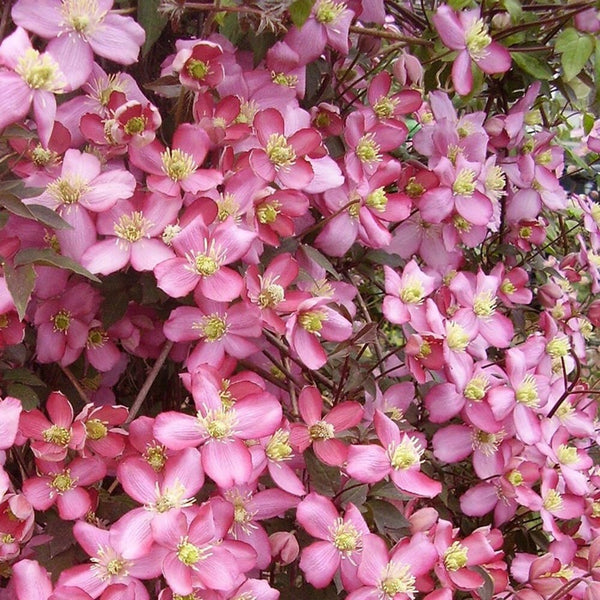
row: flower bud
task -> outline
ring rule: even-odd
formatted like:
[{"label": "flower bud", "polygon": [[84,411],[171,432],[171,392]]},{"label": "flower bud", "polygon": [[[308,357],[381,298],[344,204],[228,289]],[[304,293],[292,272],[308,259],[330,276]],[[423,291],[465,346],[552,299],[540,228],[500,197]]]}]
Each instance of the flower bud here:
[{"label": "flower bud", "polygon": [[269,539],[271,550],[271,555],[279,562],[284,565],[290,564],[292,562],[299,556],[299,545],[293,533],[284,531],[280,531],[272,534]]}]

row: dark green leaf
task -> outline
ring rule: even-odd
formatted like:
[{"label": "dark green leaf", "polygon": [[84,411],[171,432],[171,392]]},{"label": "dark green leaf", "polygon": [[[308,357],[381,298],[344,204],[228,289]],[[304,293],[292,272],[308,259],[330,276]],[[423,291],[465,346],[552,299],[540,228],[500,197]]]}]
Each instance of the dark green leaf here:
[{"label": "dark green leaf", "polygon": [[539,80],[550,80],[553,76],[553,72],[543,60],[532,54],[523,52],[512,52],[511,56],[515,64],[521,69],[528,74]]},{"label": "dark green leaf", "polygon": [[449,0],[448,5],[453,9],[458,11],[471,6],[472,3],[471,0]]},{"label": "dark green leaf", "polygon": [[404,261],[400,256],[396,254],[392,254],[386,251],[378,250],[373,250],[366,253],[365,260],[378,265],[386,265],[395,268],[400,266]]},{"label": "dark green leaf", "polygon": [[304,454],[306,465],[310,479],[310,488],[319,493],[328,496],[333,496],[338,492],[340,485],[340,472],[339,468],[327,466],[319,460],[311,450],[307,450]]},{"label": "dark green leaf", "polygon": [[310,15],[311,10],[316,0],[296,0],[288,7],[289,14],[292,21],[296,27],[301,28]]},{"label": "dark green leaf", "polygon": [[13,397],[20,399],[23,406],[24,410],[32,410],[36,408],[40,405],[40,401],[38,395],[31,387],[18,383],[11,383],[6,386],[6,394]]},{"label": "dark green leaf", "polygon": [[82,266],[72,259],[68,257],[62,256],[50,249],[27,248],[20,251],[15,255],[14,264],[18,266],[23,265],[37,264],[47,266],[52,266],[66,269],[83,276],[95,282],[101,282],[98,278]]},{"label": "dark green leaf", "polygon": [[25,205],[19,197],[11,193],[2,193],[0,196],[0,204],[10,212],[21,217],[39,222],[55,229],[68,229],[72,227],[66,222],[56,213],[50,209],[44,206],[35,204]]},{"label": "dark green leaf", "polygon": [[367,505],[371,510],[376,527],[381,534],[388,534],[395,532],[410,531],[410,525],[408,521],[400,511],[392,504],[383,500],[377,500],[373,499],[368,501]]},{"label": "dark green leaf", "polygon": [[344,507],[349,503],[351,503],[358,507],[362,506],[366,501],[369,488],[368,484],[357,485],[357,483],[352,479],[347,486],[349,489],[344,490],[339,496],[340,504]]},{"label": "dark green leaf", "polygon": [[494,592],[494,582],[490,574],[482,567],[477,565],[472,568],[476,571],[482,576],[484,580],[484,584],[478,591],[478,595],[481,600],[491,600]]},{"label": "dark green leaf", "polygon": [[330,261],[320,252],[315,248],[311,246],[307,245],[302,245],[302,249],[305,254],[308,258],[316,263],[323,268],[328,272],[334,276],[339,279],[339,275]]},{"label": "dark green leaf", "polygon": [[1,373],[2,379],[5,381],[26,384],[32,386],[43,387],[46,385],[42,380],[29,370],[25,368],[12,368]]},{"label": "dark green leaf", "polygon": [[159,37],[168,21],[166,16],[158,12],[158,8],[161,3],[161,0],[138,0],[137,9],[137,21],[144,29],[146,33],[146,38],[142,50],[142,56],[146,55],[154,43]]},{"label": "dark green leaf", "polygon": [[18,315],[21,320],[24,318],[27,306],[35,283],[36,275],[32,265],[27,265],[20,267],[13,267],[6,262],[4,265],[4,273],[8,289],[13,299]]}]

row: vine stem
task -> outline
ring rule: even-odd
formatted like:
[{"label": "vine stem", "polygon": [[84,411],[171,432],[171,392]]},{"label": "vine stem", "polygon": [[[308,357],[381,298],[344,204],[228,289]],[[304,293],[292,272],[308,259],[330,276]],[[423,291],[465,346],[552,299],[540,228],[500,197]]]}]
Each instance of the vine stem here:
[{"label": "vine stem", "polygon": [[152,385],[164,363],[173,345],[172,341],[168,340],[164,345],[159,356],[148,374],[144,383],[138,393],[127,417],[125,424],[129,424],[136,416],[140,409]]},{"label": "vine stem", "polygon": [[376,37],[384,39],[389,39],[397,41],[404,42],[416,45],[427,46],[433,46],[433,42],[421,38],[417,38],[409,36],[405,36],[392,31],[383,30],[376,28],[365,27],[354,25],[350,27],[350,32]]},{"label": "vine stem", "polygon": [[77,379],[68,367],[61,366],[61,369],[75,388],[82,400],[83,400],[84,404],[89,404],[90,400],[86,392]]}]

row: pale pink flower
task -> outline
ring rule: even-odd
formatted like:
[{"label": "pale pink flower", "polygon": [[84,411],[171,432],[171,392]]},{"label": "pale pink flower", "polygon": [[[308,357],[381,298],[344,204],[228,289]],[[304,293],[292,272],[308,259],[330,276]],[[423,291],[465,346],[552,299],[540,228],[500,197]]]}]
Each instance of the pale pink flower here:
[{"label": "pale pink flower", "polygon": [[440,6],[432,17],[435,26],[442,41],[447,47],[459,51],[452,67],[452,81],[457,92],[461,95],[466,95],[471,92],[473,84],[473,77],[471,69],[472,60],[484,72],[490,74],[503,73],[509,70],[511,65],[511,59],[508,50],[493,40],[488,32],[488,27],[480,17],[480,9],[464,10],[457,13],[445,4]]},{"label": "pale pink flower", "polygon": [[139,50],[145,39],[144,29],[131,18],[111,12],[113,0],[20,0],[13,6],[11,14],[15,23],[44,38],[49,39],[48,49],[58,58],[62,65],[71,89],[75,89],[85,82],[91,72],[94,53],[121,64],[131,64],[137,61]]},{"label": "pale pink flower", "polygon": [[58,63],[49,51],[40,53],[33,48],[25,30],[19,27],[12,34],[6,37],[0,46],[0,65],[7,68],[0,70],[0,130],[26,117],[32,105],[39,135],[43,145],[47,147],[52,131],[56,113],[56,100],[54,94],[63,92],[66,82]]}]

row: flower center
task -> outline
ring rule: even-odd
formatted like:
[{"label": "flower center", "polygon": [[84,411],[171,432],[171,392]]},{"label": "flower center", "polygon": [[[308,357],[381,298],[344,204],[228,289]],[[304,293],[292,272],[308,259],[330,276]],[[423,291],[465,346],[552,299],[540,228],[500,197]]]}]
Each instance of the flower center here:
[{"label": "flower center", "polygon": [[469,54],[473,60],[479,60],[485,57],[488,53],[486,49],[491,44],[492,40],[487,31],[487,27],[482,19],[478,19],[473,23],[465,33],[465,42]]},{"label": "flower center", "polygon": [[513,294],[516,290],[516,288],[514,284],[508,279],[504,279],[500,287],[500,289],[504,294],[509,296]]},{"label": "flower center", "polygon": [[477,402],[482,400],[490,386],[488,378],[485,375],[481,374],[472,378],[468,383],[463,392],[465,398]]},{"label": "flower center", "polygon": [[56,179],[55,181],[47,185],[47,191],[50,196],[55,199],[58,203],[70,205],[78,202],[83,194],[88,191],[88,186],[78,177],[74,177],[72,180],[61,178]]},{"label": "flower center", "polygon": [[200,337],[202,337],[208,342],[214,342],[223,338],[227,331],[228,326],[225,318],[215,313],[204,316],[199,322],[195,322],[192,327],[200,332]]},{"label": "flower center", "polygon": [[578,457],[577,448],[572,446],[561,444],[558,448],[556,454],[558,459],[561,464],[568,465],[574,464],[578,461]]},{"label": "flower center", "polygon": [[457,541],[454,541],[452,545],[447,548],[444,554],[444,565],[448,571],[456,571],[464,567],[467,563],[468,549]]},{"label": "flower center", "polygon": [[326,25],[335,21],[346,8],[346,4],[343,2],[336,2],[333,0],[323,0],[318,7],[315,14],[315,19],[320,23]]},{"label": "flower center", "polygon": [[271,437],[266,447],[266,455],[272,460],[279,462],[288,459],[292,453],[292,449],[289,443],[289,432],[279,429],[278,429]]},{"label": "flower center", "polygon": [[356,154],[361,162],[369,164],[380,161],[383,157],[380,153],[380,146],[376,143],[374,133],[366,133],[359,140],[356,147]]},{"label": "flower center", "polygon": [[45,148],[39,144],[30,152],[31,159],[35,165],[41,167],[58,162],[59,155],[55,152],[51,150]]},{"label": "flower center", "polygon": [[105,331],[101,329],[96,328],[90,330],[87,337],[86,344],[86,348],[90,349],[99,348],[103,346],[108,339],[108,336]]},{"label": "flower center", "polygon": [[261,205],[257,207],[256,212],[257,218],[260,223],[266,225],[273,223],[277,218],[280,213],[280,209],[281,205],[278,201],[274,200],[274,201],[261,203]]},{"label": "flower center", "polygon": [[342,518],[338,518],[332,528],[330,529],[332,538],[333,545],[343,553],[351,553],[359,548],[361,540],[361,535],[351,522],[344,523]]},{"label": "flower center", "polygon": [[235,410],[214,410],[210,409],[204,418],[199,413],[197,417],[200,423],[205,429],[207,433],[211,438],[219,440],[231,437],[236,421],[236,414]]},{"label": "flower center", "polygon": [[397,470],[406,470],[412,467],[421,465],[421,456],[424,451],[419,442],[416,438],[405,435],[403,439],[399,444],[393,443],[388,447],[388,454],[392,467]]},{"label": "flower center", "polygon": [[71,470],[67,469],[62,472],[54,476],[54,477],[50,485],[59,495],[71,489],[74,485],[76,481],[70,477],[70,471]]},{"label": "flower center", "polygon": [[67,429],[58,425],[53,425],[44,431],[42,435],[45,442],[52,443],[61,446],[67,446],[71,439],[71,432]]},{"label": "flower center", "polygon": [[506,183],[506,178],[505,174],[503,170],[500,166],[493,166],[488,172],[485,179],[485,185],[487,189],[492,191],[497,192],[504,190]]},{"label": "flower center", "polygon": [[517,402],[531,408],[535,408],[539,406],[540,399],[537,390],[537,384],[534,375],[528,374],[517,388],[515,395]]},{"label": "flower center", "polygon": [[141,116],[137,116],[129,119],[124,126],[124,130],[127,135],[134,135],[143,132],[146,126],[146,118]]},{"label": "flower center", "polygon": [[93,440],[97,440],[102,439],[106,437],[108,432],[106,425],[98,419],[91,419],[85,422],[86,435],[89,439]]},{"label": "flower center", "polygon": [[453,184],[453,194],[469,197],[473,195],[476,187],[475,182],[475,172],[471,169],[464,168],[459,171]]},{"label": "flower center", "polygon": [[44,53],[40,54],[36,49],[28,48],[18,59],[15,71],[27,84],[31,89],[40,89],[56,93],[60,93],[65,84],[63,76],[58,65],[51,55]]},{"label": "flower center", "polygon": [[163,469],[167,459],[166,454],[166,450],[164,446],[155,444],[147,447],[147,448],[143,456],[147,463],[152,467],[154,471],[158,472]]},{"label": "flower center", "polygon": [[379,586],[384,598],[391,600],[396,594],[403,593],[412,598],[416,591],[415,584],[415,578],[410,572],[410,566],[403,564],[391,561],[385,568],[382,574]]},{"label": "flower center", "polygon": [[395,108],[397,104],[397,100],[383,96],[374,104],[373,109],[377,116],[381,119],[385,119],[390,118],[393,116]]},{"label": "flower center", "polygon": [[372,208],[378,212],[384,212],[387,206],[388,200],[386,193],[383,187],[379,187],[372,192],[366,197],[365,201],[366,205]]},{"label": "flower center", "polygon": [[187,63],[186,68],[188,75],[194,79],[198,80],[202,80],[208,75],[210,71],[210,67],[208,63],[200,60],[194,59],[190,59]]},{"label": "flower center", "polygon": [[296,154],[294,149],[287,141],[284,135],[275,133],[270,135],[266,147],[266,152],[269,159],[274,165],[276,169],[284,168],[283,169],[288,168],[296,162]]},{"label": "flower center", "polygon": [[239,221],[239,214],[240,206],[236,200],[234,194],[226,194],[220,197],[222,198],[217,202],[218,212],[218,219],[221,221],[225,221],[230,216],[234,218],[234,220]]},{"label": "flower center", "polygon": [[267,281],[263,281],[261,291],[256,299],[256,302],[261,309],[276,307],[284,298],[284,288],[280,285],[275,283],[271,283]]},{"label": "flower center", "polygon": [[522,474],[518,469],[513,469],[506,475],[506,479],[514,486],[517,487],[523,483],[524,479]]},{"label": "flower center", "polygon": [[470,231],[472,227],[472,224],[468,222],[465,218],[458,214],[455,214],[452,219],[453,225],[458,231],[462,233],[466,233]]},{"label": "flower center", "polygon": [[469,335],[465,329],[458,323],[451,321],[446,324],[446,341],[449,348],[455,352],[464,352],[470,341]]},{"label": "flower center", "polygon": [[334,437],[335,430],[333,425],[325,421],[321,420],[322,421],[318,421],[308,428],[308,432],[311,440],[316,441],[321,440],[325,440],[330,439]]},{"label": "flower center", "polygon": [[176,224],[171,225],[167,225],[161,234],[161,238],[164,243],[169,247],[172,243],[173,239],[180,233],[181,227]]},{"label": "flower center", "polygon": [[146,237],[148,229],[151,227],[151,223],[144,217],[142,212],[135,211],[128,215],[122,215],[114,226],[114,231],[117,237],[126,242],[133,243],[139,241],[142,237]]},{"label": "flower center", "polygon": [[552,339],[546,346],[546,350],[549,355],[554,359],[559,358],[566,356],[569,352],[570,348],[570,343],[567,337],[563,336],[559,337],[557,336]]},{"label": "flower center", "polygon": [[322,330],[323,325],[323,321],[327,321],[327,317],[324,312],[316,310],[312,310],[301,314],[298,320],[301,327],[310,333],[317,333]]},{"label": "flower center", "polygon": [[418,183],[414,177],[411,177],[407,183],[404,190],[407,195],[411,198],[416,199],[421,197],[425,191],[425,187],[422,184]]},{"label": "flower center", "polygon": [[550,511],[554,511],[562,509],[564,503],[561,494],[554,489],[550,489],[545,496],[543,502],[543,506],[546,510]]},{"label": "flower center", "polygon": [[491,456],[496,453],[499,445],[504,438],[504,432],[492,433],[486,432],[475,428],[472,433],[472,448],[479,451],[486,456]]},{"label": "flower center", "polygon": [[497,302],[497,298],[489,291],[484,291],[475,296],[473,304],[473,311],[479,318],[487,318],[492,316],[495,312]]},{"label": "flower center", "polygon": [[275,84],[290,88],[295,87],[298,83],[298,76],[294,75],[288,75],[282,72],[277,72],[271,71],[271,79]]},{"label": "flower center", "polygon": [[[150,508],[160,513],[166,512],[173,508],[179,508],[192,506],[195,502],[195,498],[184,498],[185,487],[177,480],[173,488],[166,488],[163,494],[158,496],[158,498],[155,503],[150,506]],[[158,483],[157,485],[157,492],[158,490]]]},{"label": "flower center", "polygon": [[172,149],[168,148],[161,153],[162,167],[163,172],[172,180],[176,182],[180,181],[188,177],[195,172],[198,167],[191,155],[186,153],[179,149]]},{"label": "flower center", "polygon": [[424,287],[421,281],[415,277],[410,277],[405,286],[400,289],[400,299],[407,304],[420,304],[423,300],[425,293]]},{"label": "flower center", "polygon": [[71,312],[65,309],[61,309],[60,311],[51,317],[51,321],[54,323],[53,331],[58,332],[66,333],[70,327],[71,317]]},{"label": "flower center", "polygon": [[183,537],[177,547],[177,556],[180,561],[187,566],[192,566],[204,558],[206,550],[198,547],[188,541],[188,537]]}]

